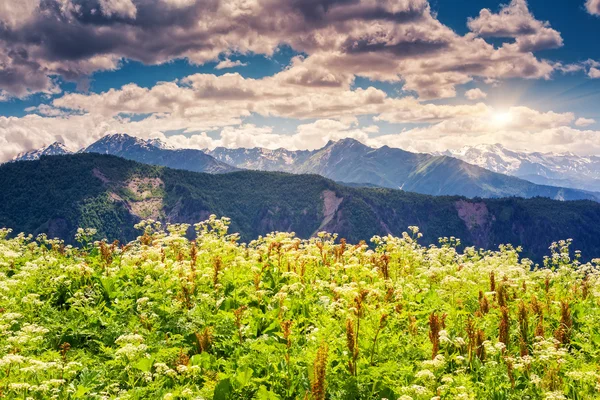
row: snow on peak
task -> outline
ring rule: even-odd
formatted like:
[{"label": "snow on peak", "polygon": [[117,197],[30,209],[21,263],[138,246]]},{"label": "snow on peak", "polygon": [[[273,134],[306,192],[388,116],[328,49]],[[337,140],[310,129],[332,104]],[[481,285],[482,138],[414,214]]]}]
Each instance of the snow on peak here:
[{"label": "snow on peak", "polygon": [[25,161],[37,160],[42,156],[63,155],[73,153],[63,143],[55,142],[39,149],[21,153],[14,157],[13,161]]}]

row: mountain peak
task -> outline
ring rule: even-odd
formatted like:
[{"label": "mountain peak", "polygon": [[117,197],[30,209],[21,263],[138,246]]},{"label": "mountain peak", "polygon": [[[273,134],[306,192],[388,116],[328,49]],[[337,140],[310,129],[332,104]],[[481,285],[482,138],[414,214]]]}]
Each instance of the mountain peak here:
[{"label": "mountain peak", "polygon": [[72,153],[72,151],[66,147],[63,143],[56,141],[47,146],[43,147],[39,149],[21,153],[14,157],[12,161],[26,161],[37,160],[42,156],[63,155]]},{"label": "mountain peak", "polygon": [[338,148],[342,147],[344,148],[348,148],[354,146],[363,147],[369,147],[367,146],[361,142],[353,138],[348,137],[346,138],[340,139],[336,141],[332,140],[329,140],[325,147],[326,148],[334,147]]},{"label": "mountain peak", "polygon": [[88,147],[85,151],[90,151],[104,153],[108,151],[102,151],[102,149],[112,148],[113,149],[133,146],[147,148],[170,149],[172,148],[158,138],[148,139],[143,139],[124,133],[116,133],[114,134],[107,134],[97,141]]}]

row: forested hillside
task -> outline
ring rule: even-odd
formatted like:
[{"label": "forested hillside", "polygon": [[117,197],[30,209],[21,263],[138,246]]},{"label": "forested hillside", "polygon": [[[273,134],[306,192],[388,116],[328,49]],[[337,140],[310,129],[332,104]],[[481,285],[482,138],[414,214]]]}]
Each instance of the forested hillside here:
[{"label": "forested hillside", "polygon": [[453,236],[461,238],[464,244],[490,249],[506,243],[523,247],[525,255],[540,261],[548,252],[548,247],[554,240],[572,238],[575,246],[591,258],[600,254],[600,205],[590,201],[563,202],[546,199],[467,199],[459,197],[429,196],[388,189],[346,187],[316,175],[294,175],[282,173],[243,171],[219,175],[196,173],[141,164],[112,156],[92,154],[78,154],[67,156],[44,157],[38,161],[18,162],[0,166],[0,226],[12,228],[15,232],[42,233],[72,241],[77,227],[95,227],[101,237],[125,241],[133,239],[136,235],[132,227],[138,221],[149,218],[166,222],[199,222],[212,214],[230,216],[233,230],[241,234],[242,240],[248,241],[272,231],[292,231],[305,239],[322,230],[336,233],[352,242],[367,241],[374,235],[400,234],[409,226],[420,226],[424,244],[437,243],[437,238]]}]

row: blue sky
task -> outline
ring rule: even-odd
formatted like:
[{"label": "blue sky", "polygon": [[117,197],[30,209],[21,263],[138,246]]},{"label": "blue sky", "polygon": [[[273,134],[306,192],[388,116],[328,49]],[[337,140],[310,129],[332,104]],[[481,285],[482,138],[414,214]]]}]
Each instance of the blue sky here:
[{"label": "blue sky", "polygon": [[0,119],[0,159],[57,139],[78,148],[103,135],[122,131],[143,137],[158,137],[180,147],[264,147],[316,148],[328,140],[351,136],[375,146],[386,144],[416,151],[436,151],[468,145],[496,142],[518,150],[597,154],[600,147],[600,62],[600,3],[596,0],[514,0],[507,4],[490,0],[411,0],[402,3],[391,0],[301,0],[292,5],[284,0],[267,3],[263,0],[219,2],[208,12],[199,0],[159,0],[150,3],[137,0],[67,0],[62,9],[48,7],[53,1],[25,0],[22,7],[0,6]]}]

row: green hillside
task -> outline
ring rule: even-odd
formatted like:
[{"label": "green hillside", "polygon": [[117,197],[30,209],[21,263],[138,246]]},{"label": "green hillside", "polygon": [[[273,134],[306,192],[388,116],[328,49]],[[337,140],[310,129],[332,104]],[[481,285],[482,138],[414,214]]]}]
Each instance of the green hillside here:
[{"label": "green hillside", "polygon": [[322,230],[338,233],[352,242],[370,239],[373,235],[400,234],[409,226],[420,226],[424,244],[435,243],[439,237],[452,236],[462,238],[463,244],[492,249],[503,243],[523,246],[525,255],[539,261],[547,254],[549,246],[554,240],[572,238],[576,247],[590,257],[600,255],[600,204],[589,201],[562,202],[539,198],[531,199],[467,199],[459,197],[436,197],[388,189],[346,187],[316,175],[293,175],[284,173],[245,171],[216,175],[189,172],[141,164],[112,156],[93,154],[78,154],[69,156],[45,157],[38,161],[18,162],[0,166],[0,226],[12,228],[15,232],[42,233],[72,241],[77,227],[95,227],[102,237],[127,241],[137,236],[132,227],[138,221],[149,218],[167,222],[193,223],[206,219],[210,214],[225,215],[231,217],[233,230],[241,233],[242,240],[248,241],[272,231],[292,231],[305,239]]}]

